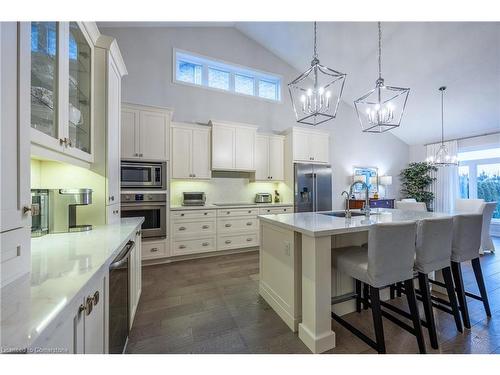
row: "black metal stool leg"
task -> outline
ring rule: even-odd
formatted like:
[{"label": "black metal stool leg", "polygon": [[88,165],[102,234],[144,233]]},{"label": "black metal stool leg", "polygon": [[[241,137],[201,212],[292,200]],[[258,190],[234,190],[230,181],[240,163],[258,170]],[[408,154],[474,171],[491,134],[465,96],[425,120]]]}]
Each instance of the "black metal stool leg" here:
[{"label": "black metal stool leg", "polygon": [[412,317],[413,325],[420,353],[425,355],[426,351],[425,344],[423,337],[418,308],[416,298],[414,287],[412,278],[404,282],[405,291],[407,298],[408,303]]},{"label": "black metal stool leg", "polygon": [[428,276],[427,274],[421,273],[419,271],[418,276],[419,284],[419,288],[422,294],[422,301],[424,309],[431,345],[433,349],[438,349],[438,342],[435,323],[433,311],[432,307],[432,303],[429,285]]},{"label": "black metal stool leg", "polygon": [[445,267],[447,268],[442,269],[442,273],[444,281],[446,286],[448,297],[452,310],[456,325],[458,331],[463,333],[462,320],[461,322],[460,312],[458,306],[457,299],[454,286],[450,267]]},{"label": "black metal stool leg", "polygon": [[368,306],[369,292],[369,288],[368,284],[364,283],[363,286],[363,309],[366,310],[368,309],[369,305]]},{"label": "black metal stool leg", "polygon": [[456,289],[457,296],[460,308],[462,315],[463,322],[465,327],[469,329],[471,328],[466,298],[465,294],[463,281],[460,263],[451,261],[451,266],[454,282]]},{"label": "black metal stool leg", "polygon": [[396,284],[396,288],[397,296],[400,297],[402,296],[402,284],[403,283],[399,282]]},{"label": "black metal stool leg", "polygon": [[392,285],[391,283],[390,288],[390,299],[395,299],[395,289],[396,289],[393,283]]},{"label": "black metal stool leg", "polygon": [[356,310],[358,313],[361,312],[361,297],[362,299],[361,292],[361,281],[356,279],[355,280],[355,284],[356,302]]},{"label": "black metal stool leg", "polygon": [[480,263],[480,258],[476,258],[471,260],[472,265],[475,276],[479,289],[482,300],[486,313],[487,317],[491,317],[491,313],[488,299],[485,285]]},{"label": "black metal stool leg", "polygon": [[382,354],[386,353],[384,334],[383,330],[382,313],[380,302],[380,298],[379,289],[374,287],[370,286],[370,294],[372,313],[373,320],[376,339],[377,349],[378,353]]}]

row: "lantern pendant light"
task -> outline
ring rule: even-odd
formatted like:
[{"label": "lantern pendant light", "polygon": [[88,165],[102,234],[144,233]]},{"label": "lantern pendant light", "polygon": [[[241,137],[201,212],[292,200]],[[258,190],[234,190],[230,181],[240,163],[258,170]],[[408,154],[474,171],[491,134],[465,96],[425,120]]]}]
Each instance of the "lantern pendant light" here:
[{"label": "lantern pendant light", "polygon": [[381,133],[399,127],[401,123],[410,89],[390,86],[386,86],[381,73],[381,54],[382,50],[381,39],[382,34],[381,29],[381,23],[378,21],[378,71],[379,75],[374,88],[353,102],[363,131],[364,132]]},{"label": "lantern pendant light", "polygon": [[428,157],[427,162],[437,167],[458,166],[458,160],[456,156],[451,156],[446,145],[444,143],[444,92],[447,87],[443,86],[438,89],[441,93],[441,144],[439,148],[434,157]]},{"label": "lantern pendant light", "polygon": [[288,84],[288,87],[297,122],[314,126],[330,120],[336,117],[337,110],[343,90],[346,74],[337,71],[320,64],[317,52],[317,25],[314,21],[314,41],[313,58],[311,62],[311,66],[307,70],[294,80]]}]

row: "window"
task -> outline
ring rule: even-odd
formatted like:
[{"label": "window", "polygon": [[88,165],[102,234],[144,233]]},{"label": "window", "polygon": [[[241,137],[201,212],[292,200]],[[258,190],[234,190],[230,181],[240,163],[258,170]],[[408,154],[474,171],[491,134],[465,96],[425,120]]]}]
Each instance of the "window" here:
[{"label": "window", "polygon": [[[459,177],[460,197],[464,199],[471,198],[481,198],[488,202],[495,201],[500,202],[500,148],[485,148],[485,149],[461,152],[458,153],[459,164]],[[500,221],[500,204],[498,204],[494,212],[493,217],[493,221]]]},{"label": "window", "polygon": [[236,94],[256,97],[276,102],[281,101],[281,79],[279,76],[224,62],[219,61],[183,51],[174,49],[174,81],[179,83],[196,85],[202,87],[219,90]]}]

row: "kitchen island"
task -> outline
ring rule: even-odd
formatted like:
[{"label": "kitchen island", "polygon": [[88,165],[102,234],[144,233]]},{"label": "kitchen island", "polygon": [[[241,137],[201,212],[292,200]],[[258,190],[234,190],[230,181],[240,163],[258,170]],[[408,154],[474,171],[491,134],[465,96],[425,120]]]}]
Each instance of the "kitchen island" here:
[{"label": "kitchen island", "polygon": [[[260,276],[259,293],[294,332],[298,331],[299,337],[313,353],[321,353],[335,347],[335,333],[331,327],[331,298],[353,292],[354,288],[353,279],[336,271],[332,261],[332,252],[337,248],[354,245],[361,245],[368,242],[368,231],[370,226],[377,223],[416,221],[427,218],[449,216],[443,213],[420,212],[391,209],[377,209],[372,211],[370,217],[354,216],[350,219],[318,213],[296,213],[259,216],[260,224]],[[354,311],[354,303],[350,301],[335,305],[334,310],[337,314],[341,315]]]}]

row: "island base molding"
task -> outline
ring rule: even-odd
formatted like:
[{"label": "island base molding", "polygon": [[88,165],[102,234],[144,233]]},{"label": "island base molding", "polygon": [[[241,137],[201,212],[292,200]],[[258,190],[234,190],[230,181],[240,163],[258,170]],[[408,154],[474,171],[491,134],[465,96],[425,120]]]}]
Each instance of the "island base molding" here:
[{"label": "island base molding", "polygon": [[290,307],[285,301],[264,282],[259,282],[259,293],[264,299],[273,309],[280,317],[289,327],[293,332],[297,332],[299,324],[303,318],[299,317],[295,317],[289,313]]},{"label": "island base molding", "polygon": [[332,331],[323,333],[319,335],[315,335],[310,331],[301,323],[299,323],[299,337],[303,342],[311,351],[312,353],[317,354],[322,353],[335,348],[336,343],[335,336],[335,332]]}]

